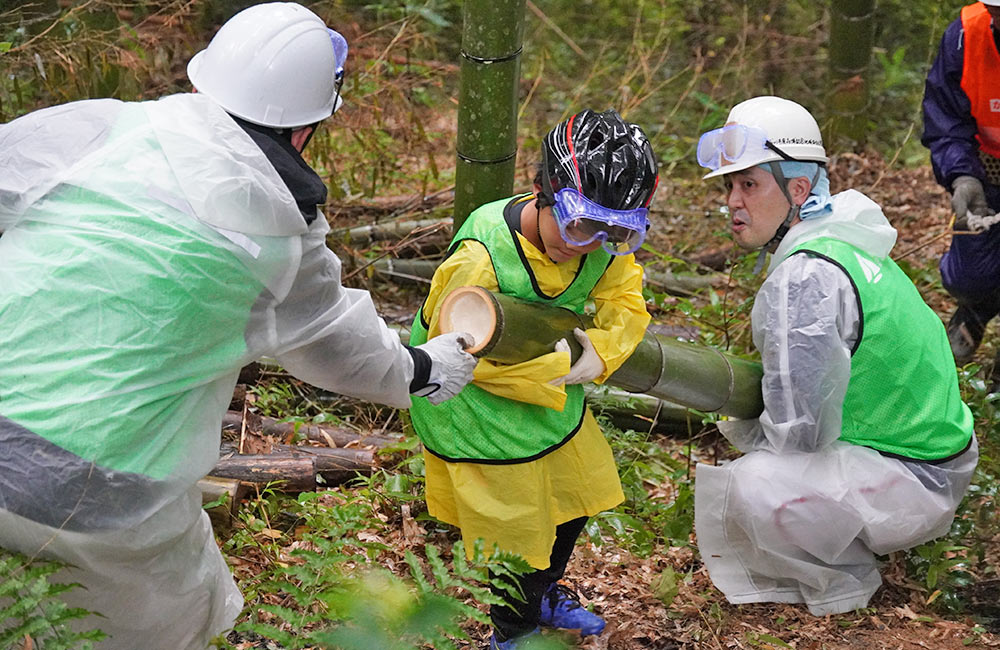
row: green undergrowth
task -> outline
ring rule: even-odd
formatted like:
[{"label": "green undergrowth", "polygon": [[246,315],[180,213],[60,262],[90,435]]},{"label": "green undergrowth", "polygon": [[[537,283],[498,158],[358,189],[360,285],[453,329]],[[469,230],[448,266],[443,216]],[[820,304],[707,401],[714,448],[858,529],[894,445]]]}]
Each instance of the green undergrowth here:
[{"label": "green undergrowth", "polygon": [[[434,648],[453,649],[471,638],[462,626],[488,624],[487,605],[507,601],[516,602],[522,598],[510,578],[531,569],[521,558],[474,543],[469,559],[460,541],[449,541],[439,534],[431,536],[400,537],[399,526],[440,526],[425,514],[402,522],[394,513],[417,506],[422,478],[403,471],[381,471],[337,492],[299,494],[296,498],[268,489],[241,510],[236,532],[223,543],[224,552],[232,557],[253,557],[257,568],[239,580],[248,605],[225,648],[239,640],[269,640],[288,650],[313,647],[349,650]],[[550,640],[548,648],[565,647]],[[492,592],[491,586],[503,591],[503,597]]]},{"label": "green undergrowth", "polygon": [[32,559],[0,549],[0,648],[9,649],[22,647],[28,637],[36,647],[41,647],[45,650],[88,650],[105,637],[100,631],[89,629],[80,630],[73,627],[72,623],[89,615],[88,610],[68,607],[62,599],[63,594],[80,587],[75,584],[65,584],[54,575],[64,566],[60,563]]}]

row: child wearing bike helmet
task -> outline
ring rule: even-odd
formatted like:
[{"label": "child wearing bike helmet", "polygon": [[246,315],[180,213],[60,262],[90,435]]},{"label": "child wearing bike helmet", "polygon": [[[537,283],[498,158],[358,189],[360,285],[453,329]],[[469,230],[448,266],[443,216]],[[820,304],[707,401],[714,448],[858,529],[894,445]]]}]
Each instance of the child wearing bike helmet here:
[{"label": "child wearing bike helmet", "polygon": [[594,327],[573,332],[585,351],[573,364],[564,341],[553,352],[526,362],[507,365],[480,359],[473,382],[447,403],[436,406],[417,396],[411,411],[413,424],[425,447],[427,501],[430,515],[460,528],[468,550],[476,538],[523,557],[535,570],[518,579],[525,601],[490,608],[494,631],[490,648],[502,650],[521,648],[542,626],[577,630],[583,635],[600,634],[606,621],[582,607],[574,591],[558,583],[588,517],[619,505],[624,498],[610,447],[586,404],[581,383],[603,383],[635,350],[650,320],[642,294],[642,270],[632,254],[641,246],[649,226],[648,208],[658,182],[657,165],[648,139],[638,126],[624,121],[613,109],[600,113],[586,109],[554,127],[545,138],[534,192],[492,202],[474,211],[456,233],[447,258],[434,275],[430,292],[415,320],[410,342],[415,345],[439,334],[439,309],[445,296],[458,287],[477,285],[522,299],[583,312],[587,304],[593,304]]}]

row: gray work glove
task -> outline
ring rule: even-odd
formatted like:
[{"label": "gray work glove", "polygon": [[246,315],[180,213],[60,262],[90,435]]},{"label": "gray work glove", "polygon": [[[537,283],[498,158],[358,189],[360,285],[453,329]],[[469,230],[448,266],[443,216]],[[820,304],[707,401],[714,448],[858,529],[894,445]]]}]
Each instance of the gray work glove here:
[{"label": "gray work glove", "polygon": [[474,344],[474,338],[466,333],[452,332],[440,335],[415,348],[426,353],[431,361],[430,373],[427,385],[413,394],[426,397],[430,403],[436,405],[458,394],[473,378],[473,371],[479,360],[464,350]]},{"label": "gray work glove", "polygon": [[961,230],[966,230],[970,229],[969,216],[985,216],[991,214],[985,195],[984,189],[981,181],[973,176],[963,175],[956,178],[952,184],[952,208],[956,216],[954,229]]}]

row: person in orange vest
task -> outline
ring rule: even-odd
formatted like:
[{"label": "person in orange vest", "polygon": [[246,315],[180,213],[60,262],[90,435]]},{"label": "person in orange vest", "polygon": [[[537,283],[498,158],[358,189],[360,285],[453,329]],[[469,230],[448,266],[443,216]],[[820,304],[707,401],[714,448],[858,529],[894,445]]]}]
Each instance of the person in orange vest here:
[{"label": "person in orange vest", "polygon": [[[971,361],[982,339],[988,322],[1000,312],[1000,230],[994,226],[992,216],[1000,210],[1000,35],[997,25],[1000,14],[1000,0],[983,0],[962,8],[960,16],[945,30],[938,55],[927,77],[923,102],[924,130],[921,142],[929,148],[934,172],[939,183],[951,192],[956,232],[949,250],[939,262],[943,285],[959,304],[947,327],[950,343],[956,362],[963,365]],[[1000,363],[994,362],[993,379],[994,388],[1000,378]]]}]

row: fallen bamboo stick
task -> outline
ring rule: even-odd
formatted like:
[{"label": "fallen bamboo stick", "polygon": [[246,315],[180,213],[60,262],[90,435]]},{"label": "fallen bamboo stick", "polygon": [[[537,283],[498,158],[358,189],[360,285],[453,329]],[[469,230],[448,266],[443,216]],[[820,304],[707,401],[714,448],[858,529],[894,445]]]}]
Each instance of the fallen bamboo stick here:
[{"label": "fallen bamboo stick", "polygon": [[666,400],[643,394],[633,393],[606,386],[601,388],[590,384],[585,386],[587,400],[593,410],[605,414],[618,427],[623,430],[650,430],[672,435],[682,436],[703,430],[703,415],[697,411]]},{"label": "fallen bamboo stick", "polygon": [[[333,427],[287,422],[280,422],[273,418],[261,417],[261,433],[286,439],[293,435],[298,434],[309,440],[326,444],[330,447],[346,447],[353,444],[364,446],[370,445],[380,448],[400,443],[400,438],[376,434],[363,434],[344,428]],[[243,419],[242,414],[236,411],[228,411],[223,420],[223,430],[240,430]]]},{"label": "fallen bamboo stick", "polygon": [[379,275],[397,282],[428,284],[441,260],[437,259],[405,259],[383,258],[376,261],[373,265],[375,272]]},{"label": "fallen bamboo stick", "polygon": [[[332,484],[340,483],[353,478],[359,474],[371,474],[375,464],[375,454],[372,450],[318,447],[277,444],[272,445],[268,453],[260,454],[238,454],[234,445],[224,441],[220,448],[221,461],[235,459],[234,464],[241,467],[254,461],[255,458],[266,458],[282,461],[286,459],[308,459],[311,463],[315,474],[321,475],[325,483]],[[254,484],[276,479],[269,476],[262,476],[260,480],[238,476],[231,476],[228,469],[224,467],[220,472],[218,463],[210,475],[241,479]],[[280,462],[275,462],[275,468],[280,469]]]},{"label": "fallen bamboo stick", "polygon": [[[645,272],[647,284],[670,295],[690,296],[722,280],[723,276],[719,274],[700,275],[696,274],[677,274],[667,271],[650,270]],[[404,259],[382,258],[373,264],[374,271],[381,276],[403,283],[425,283],[431,279],[441,259]]]},{"label": "fallen bamboo stick", "polygon": [[[635,352],[608,380],[608,384],[633,392],[646,394],[705,412],[715,412],[740,418],[755,418],[763,409],[760,364],[740,359],[709,347],[683,342],[648,332]],[[551,352],[556,342],[565,338],[571,347],[574,360],[579,356],[581,349],[571,332],[575,327],[586,328],[592,325],[592,318],[561,308],[523,301],[478,287],[461,287],[448,295],[442,303],[440,322],[442,332],[459,331],[471,333],[477,344],[468,350],[478,356],[508,363],[517,363]]]},{"label": "fallen bamboo stick", "polygon": [[344,239],[353,244],[361,244],[379,241],[399,239],[415,232],[424,231],[423,234],[440,233],[442,239],[450,239],[451,233],[451,219],[423,219],[419,220],[410,220],[390,221],[354,227],[346,231]]},{"label": "fallen bamboo stick", "polygon": [[[719,274],[699,275],[695,273],[672,273],[668,271],[652,271],[645,272],[646,283],[656,289],[674,296],[691,296],[721,280],[723,276]],[[401,259],[383,258],[375,262],[372,266],[379,275],[398,282],[409,283],[421,283],[432,278],[442,260],[430,259]]]},{"label": "fallen bamboo stick", "polygon": [[221,458],[210,473],[210,477],[235,479],[241,482],[257,485],[264,485],[279,482],[281,490],[289,492],[313,491],[316,487],[316,476],[317,472],[315,459],[308,456],[245,454],[237,454],[229,457]]}]

